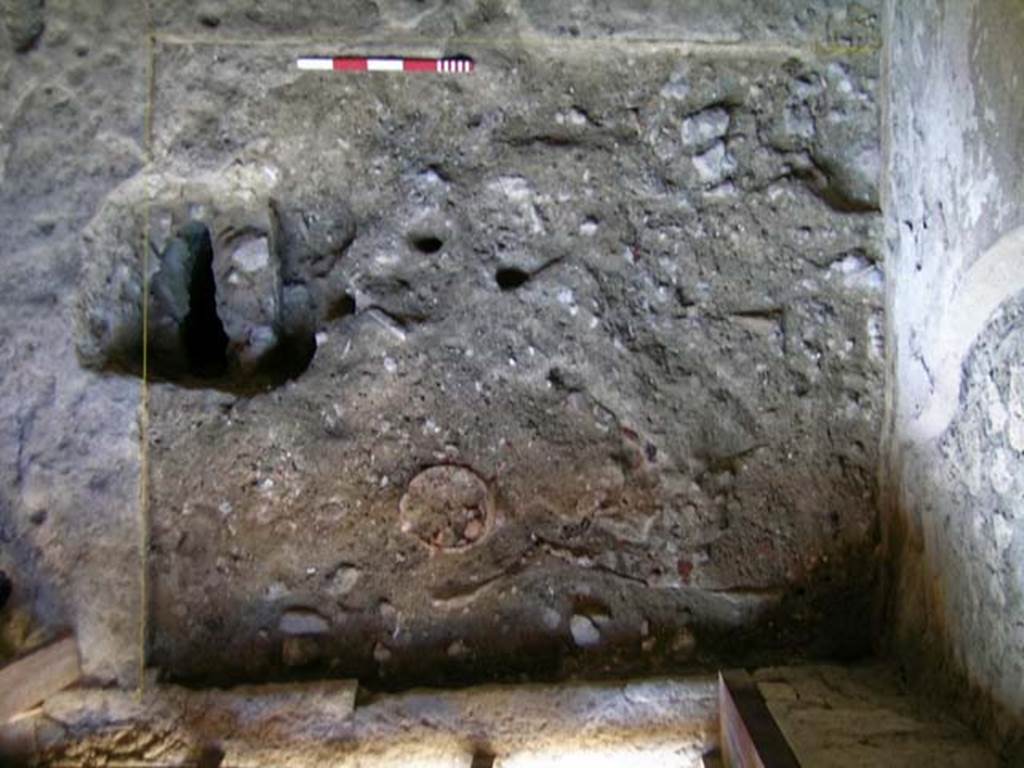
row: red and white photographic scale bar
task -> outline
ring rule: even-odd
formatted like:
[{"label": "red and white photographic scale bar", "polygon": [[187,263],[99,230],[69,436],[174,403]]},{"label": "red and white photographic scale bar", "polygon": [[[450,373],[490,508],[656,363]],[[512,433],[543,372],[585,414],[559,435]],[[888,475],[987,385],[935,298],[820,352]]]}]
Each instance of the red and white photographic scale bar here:
[{"label": "red and white photographic scale bar", "polygon": [[461,73],[469,73],[474,71],[475,66],[473,60],[466,58],[382,58],[360,57],[302,57],[297,59],[298,68],[303,70],[324,71],[410,72]]}]

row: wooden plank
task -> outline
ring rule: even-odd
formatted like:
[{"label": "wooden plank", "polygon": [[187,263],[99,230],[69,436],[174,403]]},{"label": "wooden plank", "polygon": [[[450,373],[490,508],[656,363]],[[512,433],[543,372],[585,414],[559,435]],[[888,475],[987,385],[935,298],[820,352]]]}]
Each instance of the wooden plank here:
[{"label": "wooden plank", "polygon": [[13,662],[0,670],[0,723],[7,721],[16,715],[30,709],[64,688],[78,681],[81,675],[77,645],[73,636],[55,642]]},{"label": "wooden plank", "polygon": [[719,692],[721,747],[723,761],[725,768],[799,768],[800,764],[769,710],[756,685],[748,673],[742,670],[719,672]]}]

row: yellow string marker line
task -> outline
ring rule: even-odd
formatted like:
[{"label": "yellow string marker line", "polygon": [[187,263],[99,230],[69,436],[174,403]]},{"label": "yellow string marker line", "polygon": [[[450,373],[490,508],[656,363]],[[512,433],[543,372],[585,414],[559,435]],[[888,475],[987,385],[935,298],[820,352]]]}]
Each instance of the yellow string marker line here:
[{"label": "yellow string marker line", "polygon": [[[142,239],[142,378],[139,420],[140,440],[140,469],[139,492],[140,525],[139,536],[139,559],[140,563],[137,691],[140,699],[145,691],[145,673],[149,627],[149,575],[148,562],[150,527],[149,493],[148,489],[149,469],[149,384],[148,379],[149,267],[150,220],[152,193],[147,183],[144,192]],[[151,32],[147,37],[147,90],[144,120],[144,151],[147,171],[151,165],[153,158],[153,115],[155,96],[155,38]]]},{"label": "yellow string marker line", "polygon": [[385,37],[355,36],[342,40],[337,37],[305,36],[282,36],[254,37],[157,32],[154,39],[162,45],[266,48],[299,47],[330,47],[335,50],[342,43],[346,49],[384,49],[404,47],[420,50],[459,49],[462,45],[486,49],[550,48],[553,44],[563,51],[572,50],[585,53],[608,48],[628,49],[640,53],[670,52],[695,57],[774,59],[869,55],[876,55],[882,49],[878,43],[854,44],[811,40],[805,41],[768,40],[764,41],[707,41],[625,35],[610,37],[558,37],[534,33],[522,33],[516,36],[453,36],[440,40],[420,35],[394,35]]}]

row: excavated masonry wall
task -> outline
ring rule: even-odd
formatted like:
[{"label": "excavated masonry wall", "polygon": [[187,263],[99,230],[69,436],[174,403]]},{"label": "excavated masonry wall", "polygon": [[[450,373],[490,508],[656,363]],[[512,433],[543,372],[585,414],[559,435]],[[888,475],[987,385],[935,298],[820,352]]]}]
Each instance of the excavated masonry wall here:
[{"label": "excavated masonry wall", "polygon": [[[343,674],[386,686],[501,678],[615,674],[799,654],[851,658],[869,651],[870,603],[877,566],[876,472],[883,403],[884,330],[879,189],[879,6],[863,2],[638,3],[609,10],[596,3],[380,1],[322,5],[202,3],[121,4],[7,3],[10,47],[3,49],[0,217],[5,227],[5,468],[2,568],[15,578],[1,627],[10,651],[65,623],[77,630],[90,676],[131,685],[144,660],[172,678],[199,682]],[[473,55],[478,70],[462,78],[298,72],[295,56],[334,53]],[[140,391],[144,333],[150,386]]]}]

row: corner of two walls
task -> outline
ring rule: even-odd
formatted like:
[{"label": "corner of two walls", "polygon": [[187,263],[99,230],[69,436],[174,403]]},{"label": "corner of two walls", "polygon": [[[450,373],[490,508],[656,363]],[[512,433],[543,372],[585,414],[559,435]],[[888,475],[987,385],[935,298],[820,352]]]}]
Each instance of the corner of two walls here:
[{"label": "corner of two walls", "polygon": [[884,206],[886,213],[888,395],[882,457],[882,541],[885,565],[879,615],[882,643],[899,659],[910,679],[950,694],[1011,759],[1024,757],[1024,181],[1024,3],[1020,0],[887,0],[885,13]]}]

